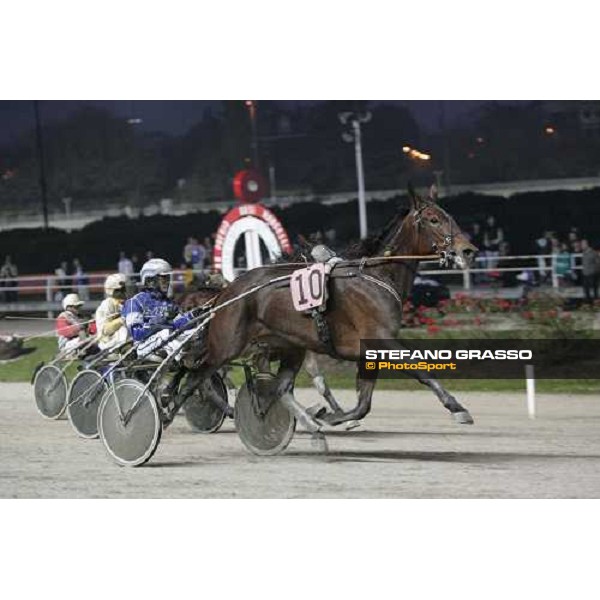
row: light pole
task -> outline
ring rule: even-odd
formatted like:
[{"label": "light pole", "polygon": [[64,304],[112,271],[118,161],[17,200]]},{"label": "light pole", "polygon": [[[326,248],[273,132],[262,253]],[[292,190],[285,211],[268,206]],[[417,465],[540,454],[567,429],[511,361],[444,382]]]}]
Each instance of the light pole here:
[{"label": "light pole", "polygon": [[449,143],[445,109],[445,101],[439,101],[439,124],[443,139],[443,171],[445,178],[445,194],[449,196],[452,194],[451,187],[451,178],[450,165],[451,161],[450,156],[450,147]]},{"label": "light pole", "polygon": [[133,134],[133,142],[135,177],[136,182],[135,201],[136,209],[141,210],[140,205],[141,178],[140,171],[141,166],[140,153],[137,147],[137,143],[135,126],[143,124],[143,119],[133,116],[133,101],[131,102],[132,108],[131,107],[132,116],[127,119],[127,123],[131,126]]},{"label": "light pole", "polygon": [[355,147],[355,155],[357,175],[358,191],[359,223],[360,239],[366,239],[368,230],[365,193],[363,161],[362,156],[361,129],[361,124],[369,122],[372,116],[370,112],[360,113],[356,112],[343,112],[338,115],[340,122],[344,125],[350,125],[351,129],[343,133],[342,137],[346,142],[350,142],[354,141]]},{"label": "light pole", "polygon": [[67,232],[70,233],[71,231],[71,218],[72,198],[70,197],[65,197],[61,199],[65,206],[65,212],[67,224]]},{"label": "light pole", "polygon": [[39,101],[33,101],[36,129],[36,136],[37,150],[39,169],[39,177],[41,193],[44,228],[47,232],[49,225],[48,216],[47,193],[47,184],[45,171],[44,148],[40,115],[39,108]]},{"label": "light pole", "polygon": [[257,138],[256,115],[256,102],[248,99],[245,103],[249,110],[251,125],[252,141],[251,143],[252,147],[253,165],[255,169],[258,169],[258,143]]},{"label": "light pole", "polygon": [[275,167],[272,162],[269,166],[269,182],[271,202],[274,205],[276,201],[276,184],[275,171]]}]

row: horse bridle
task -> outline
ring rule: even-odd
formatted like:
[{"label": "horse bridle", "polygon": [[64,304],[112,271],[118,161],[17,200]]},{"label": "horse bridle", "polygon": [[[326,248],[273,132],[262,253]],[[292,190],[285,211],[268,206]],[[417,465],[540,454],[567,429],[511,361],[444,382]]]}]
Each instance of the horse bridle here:
[{"label": "horse bridle", "polygon": [[[450,253],[448,250],[453,244],[455,235],[452,232],[452,220],[448,214],[440,207],[436,205],[435,207],[447,218],[450,225],[450,234],[444,236],[444,240],[440,247],[439,243],[432,242],[432,248],[433,252],[439,255],[440,267],[447,267],[450,260]],[[426,203],[423,207],[416,211],[414,222],[416,227],[422,226],[422,214],[428,206]]]}]

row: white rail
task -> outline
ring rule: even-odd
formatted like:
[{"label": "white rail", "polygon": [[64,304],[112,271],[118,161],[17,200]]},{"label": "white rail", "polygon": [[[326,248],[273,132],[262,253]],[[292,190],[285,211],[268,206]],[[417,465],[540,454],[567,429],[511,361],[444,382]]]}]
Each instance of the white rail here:
[{"label": "white rail", "polygon": [[[51,312],[59,309],[62,292],[76,292],[86,301],[90,300],[91,309],[103,295],[103,282],[109,272],[93,272],[80,275],[59,276],[55,274],[28,275],[0,280],[0,313],[47,310]],[[484,275],[502,276],[502,274],[528,271],[536,274],[549,275],[552,287],[559,288],[560,278],[557,273],[557,254],[539,255],[491,256],[477,256],[474,269],[460,270],[435,269],[436,261],[423,262],[419,274],[423,276],[450,277],[462,276],[462,288],[466,291],[472,290],[478,286],[477,276]],[[176,292],[184,290],[184,271],[176,270],[174,276],[174,287]],[[579,263],[582,254],[570,254],[570,271],[574,272],[582,269]],[[135,273],[128,276],[132,288],[136,286],[140,275]],[[194,269],[193,274],[202,278],[207,271]],[[505,266],[506,261],[514,262],[521,261],[525,264],[513,266]],[[500,260],[504,265],[495,266]]]}]

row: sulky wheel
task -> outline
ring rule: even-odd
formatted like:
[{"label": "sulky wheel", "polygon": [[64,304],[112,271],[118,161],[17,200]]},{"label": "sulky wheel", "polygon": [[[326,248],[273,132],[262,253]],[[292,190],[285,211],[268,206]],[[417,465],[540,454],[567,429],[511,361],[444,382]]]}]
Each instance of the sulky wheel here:
[{"label": "sulky wheel", "polygon": [[270,386],[261,386],[261,391],[263,395],[259,398],[253,398],[246,382],[239,390],[234,410],[235,425],[240,438],[245,446],[253,453],[259,455],[274,455],[284,451],[289,444],[294,434],[296,422],[295,418],[281,401],[269,398],[269,387],[274,390],[276,383],[275,379]]},{"label": "sulky wheel", "polygon": [[[185,401],[184,410],[186,418],[193,431],[200,433],[212,433],[217,431],[223,423],[225,418],[225,412],[213,401],[199,390],[195,390],[193,394]],[[214,373],[211,378],[211,384],[213,392],[219,395],[224,404],[228,402],[228,396],[227,389],[220,375]]]},{"label": "sulky wheel", "polygon": [[61,417],[66,409],[68,385],[64,374],[61,369],[53,365],[47,365],[40,368],[36,375],[33,383],[35,400],[38,411],[46,418],[55,420]]},{"label": "sulky wheel", "polygon": [[67,413],[70,423],[81,438],[92,439],[98,437],[98,412],[102,397],[107,388],[107,384],[98,372],[91,370],[85,370],[78,373],[71,383],[68,396]]},{"label": "sulky wheel", "polygon": [[144,390],[145,385],[135,379],[123,379],[107,389],[103,396],[98,413],[98,426],[99,434],[110,456],[119,464],[125,466],[140,466],[150,459],[158,447],[162,431],[161,419],[157,403],[152,393]]}]

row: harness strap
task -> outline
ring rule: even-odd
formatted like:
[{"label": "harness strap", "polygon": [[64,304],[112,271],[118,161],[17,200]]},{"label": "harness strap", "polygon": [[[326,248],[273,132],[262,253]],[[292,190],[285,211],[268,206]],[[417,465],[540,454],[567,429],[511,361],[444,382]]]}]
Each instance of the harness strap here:
[{"label": "harness strap", "polygon": [[365,274],[360,270],[358,276],[381,287],[390,293],[394,297],[396,301],[402,305],[402,300],[400,296],[397,292],[392,286],[385,282],[370,275]]},{"label": "harness strap", "polygon": [[329,325],[323,312],[322,312],[317,309],[313,309],[309,313],[315,324],[318,338],[325,346],[330,356],[336,358],[338,357],[331,333]]}]

